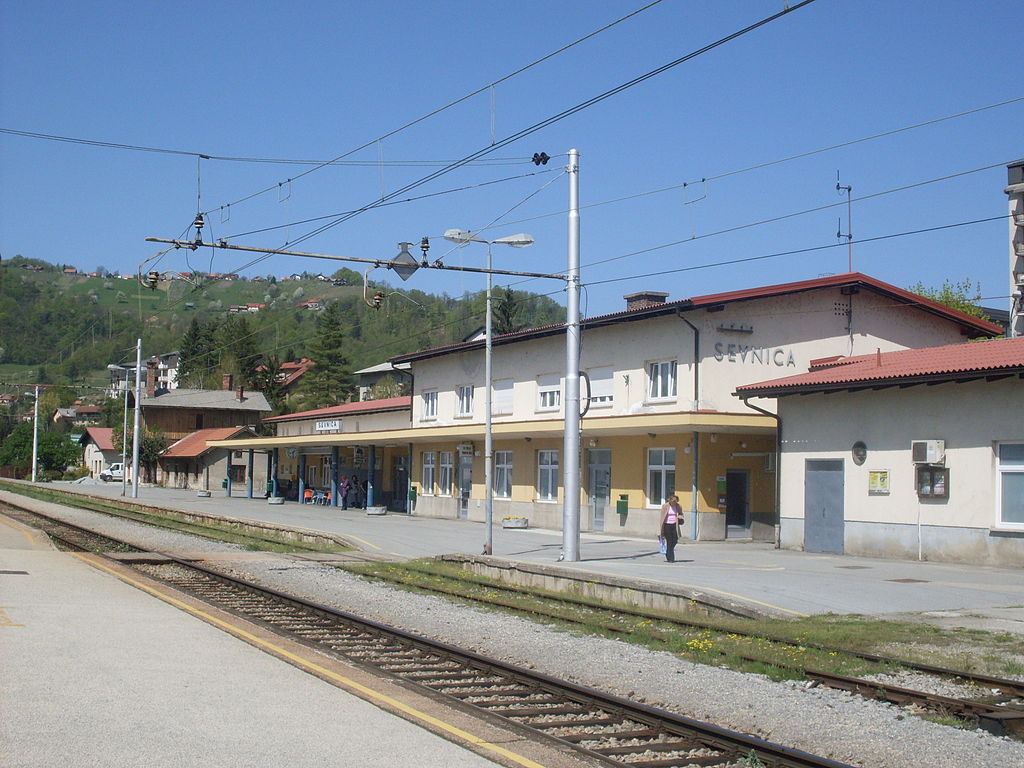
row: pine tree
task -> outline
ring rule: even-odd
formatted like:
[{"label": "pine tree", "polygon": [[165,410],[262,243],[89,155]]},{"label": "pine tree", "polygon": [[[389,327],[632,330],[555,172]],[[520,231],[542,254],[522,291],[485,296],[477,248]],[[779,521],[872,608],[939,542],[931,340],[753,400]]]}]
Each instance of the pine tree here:
[{"label": "pine tree", "polygon": [[311,409],[331,406],[349,400],[353,387],[353,379],[349,361],[345,351],[345,339],[341,306],[338,302],[333,302],[322,311],[317,322],[317,332],[309,350],[309,356],[314,364],[303,377],[302,389],[304,396],[303,407]]}]

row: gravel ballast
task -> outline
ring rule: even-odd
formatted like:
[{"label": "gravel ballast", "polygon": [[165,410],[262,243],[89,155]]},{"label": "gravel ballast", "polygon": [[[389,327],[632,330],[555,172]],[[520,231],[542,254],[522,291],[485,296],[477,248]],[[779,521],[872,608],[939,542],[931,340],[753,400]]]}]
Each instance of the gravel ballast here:
[{"label": "gravel ballast", "polygon": [[[555,629],[523,619],[452,603],[442,598],[397,590],[327,566],[268,555],[264,561],[218,561],[217,568],[271,587],[582,684],[853,765],[875,768],[940,765],[949,768],[1024,765],[1024,744],[979,730],[967,731],[922,720],[894,706],[823,687],[808,688],[803,682],[774,682],[762,676],[692,663],[667,653],[647,650],[624,642]],[[231,551],[239,548],[62,506],[19,498],[20,505],[56,513],[67,519],[157,551]]]}]

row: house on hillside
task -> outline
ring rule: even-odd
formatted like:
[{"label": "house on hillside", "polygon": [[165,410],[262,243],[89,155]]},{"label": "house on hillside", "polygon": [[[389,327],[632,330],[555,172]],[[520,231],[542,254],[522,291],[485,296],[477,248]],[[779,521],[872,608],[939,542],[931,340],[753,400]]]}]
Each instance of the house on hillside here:
[{"label": "house on hillside", "polygon": [[323,308],[323,299],[313,299],[302,302],[300,302],[297,306],[304,309],[311,310],[319,310]]},{"label": "house on hillside", "polygon": [[779,465],[781,546],[809,551],[1024,567],[1024,337],[836,357],[813,361],[808,372],[737,387],[738,398],[769,398],[776,402],[781,427]]},{"label": "house on hillside", "polygon": [[113,442],[113,428],[86,427],[78,442],[83,448],[83,464],[88,468],[90,476],[98,479],[101,472],[112,463],[122,461],[122,455],[115,450]]}]

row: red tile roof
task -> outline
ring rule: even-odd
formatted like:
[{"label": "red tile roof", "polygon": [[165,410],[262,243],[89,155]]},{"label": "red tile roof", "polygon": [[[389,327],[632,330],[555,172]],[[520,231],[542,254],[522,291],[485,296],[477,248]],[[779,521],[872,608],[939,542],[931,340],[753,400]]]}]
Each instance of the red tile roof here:
[{"label": "red tile roof", "polygon": [[226,440],[232,438],[241,432],[252,432],[244,427],[230,427],[228,428],[215,428],[198,430],[187,435],[171,445],[161,454],[160,458],[194,458],[208,451],[207,440]]},{"label": "red tile roof", "polygon": [[104,451],[114,450],[113,439],[113,428],[86,427],[83,442],[86,437],[92,441],[96,445],[99,450]]},{"label": "red tile roof", "polygon": [[1024,337],[886,352],[842,358],[802,374],[737,387],[737,396],[778,396],[789,394],[878,386],[893,386],[902,384],[960,380],[992,375],[1024,375]]},{"label": "red tile roof", "polygon": [[[974,336],[999,336],[1004,332],[1001,326],[969,315],[927,298],[858,272],[852,272],[807,280],[693,297],[688,299],[650,305],[583,319],[583,329],[606,325],[730,303],[788,295],[829,288],[864,288],[889,297],[902,304],[915,306],[920,310],[957,323]],[[483,338],[391,357],[390,362],[406,362],[481,348],[485,345]],[[493,343],[497,345],[523,340],[564,333],[564,322],[493,337]]]},{"label": "red tile roof", "polygon": [[408,396],[356,402],[302,412],[294,413],[263,419],[264,422],[278,422],[319,417],[338,416],[357,413],[368,413],[411,409],[412,398]]}]

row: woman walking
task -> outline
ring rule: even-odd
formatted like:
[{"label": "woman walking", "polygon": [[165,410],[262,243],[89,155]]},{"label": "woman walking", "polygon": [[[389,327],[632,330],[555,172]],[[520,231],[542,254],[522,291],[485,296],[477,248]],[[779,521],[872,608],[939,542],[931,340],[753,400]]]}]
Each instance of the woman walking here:
[{"label": "woman walking", "polygon": [[670,495],[663,506],[660,525],[660,537],[664,539],[665,545],[665,554],[667,562],[675,562],[674,549],[680,537],[679,526],[682,514],[677,495]]}]

